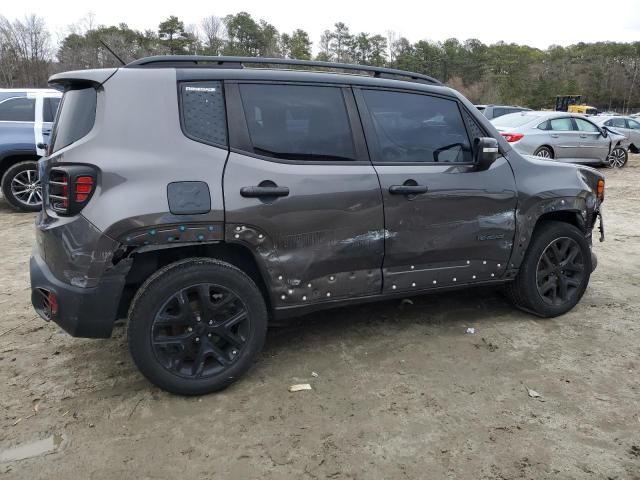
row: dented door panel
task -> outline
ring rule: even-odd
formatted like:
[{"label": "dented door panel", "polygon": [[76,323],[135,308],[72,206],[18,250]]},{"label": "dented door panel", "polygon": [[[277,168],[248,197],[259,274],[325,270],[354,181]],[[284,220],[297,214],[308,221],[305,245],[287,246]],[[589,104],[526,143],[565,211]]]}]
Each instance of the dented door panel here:
[{"label": "dented door panel", "polygon": [[[244,244],[253,252],[265,278],[274,306],[282,306],[327,301],[343,298],[377,294],[381,291],[381,268],[384,250],[384,226],[381,195],[377,177],[371,164],[320,164],[280,163],[231,152],[225,171],[224,189],[226,218],[226,242]],[[246,198],[241,193],[243,187],[259,185],[265,181],[290,190],[287,196],[268,198]]]},{"label": "dented door panel", "polygon": [[[380,178],[383,195],[387,234],[384,267],[385,291],[421,289],[497,280],[504,276],[513,244],[515,228],[516,190],[512,170],[505,158],[500,157],[487,171],[479,171],[472,165],[403,165],[399,166],[381,165],[375,166]],[[390,194],[389,189],[392,185],[401,185],[408,180],[427,187],[427,193],[406,196]]]}]

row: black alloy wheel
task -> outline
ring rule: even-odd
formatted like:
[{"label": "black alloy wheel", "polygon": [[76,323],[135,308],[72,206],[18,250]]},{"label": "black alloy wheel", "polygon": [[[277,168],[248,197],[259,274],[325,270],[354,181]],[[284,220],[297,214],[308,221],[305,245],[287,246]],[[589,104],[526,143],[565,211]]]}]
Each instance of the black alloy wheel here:
[{"label": "black alloy wheel", "polygon": [[536,280],[537,290],[544,302],[550,305],[560,305],[573,302],[584,280],[585,270],[584,260],[581,248],[574,239],[567,237],[562,237],[553,240],[544,250],[538,261],[536,272]]}]

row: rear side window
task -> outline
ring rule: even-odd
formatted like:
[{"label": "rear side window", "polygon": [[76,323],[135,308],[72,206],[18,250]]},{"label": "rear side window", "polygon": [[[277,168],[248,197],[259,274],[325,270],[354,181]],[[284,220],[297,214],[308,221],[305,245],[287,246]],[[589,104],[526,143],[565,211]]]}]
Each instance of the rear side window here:
[{"label": "rear side window", "polygon": [[221,81],[208,81],[204,82],[194,82],[182,83],[180,87],[181,103],[181,119],[183,131],[189,138],[205,143],[223,146],[227,146],[227,127],[223,90]]},{"label": "rear side window", "polygon": [[633,129],[640,129],[640,123],[634,120],[629,119],[627,120],[628,126],[628,128]]},{"label": "rear side window", "polygon": [[56,97],[45,97],[44,100],[43,117],[43,121],[50,123],[54,121],[57,110],[60,102],[60,98]]},{"label": "rear side window", "polygon": [[363,95],[373,122],[377,147],[375,154],[375,161],[384,163],[391,162],[434,162],[455,163],[472,161],[471,147],[461,114],[456,101],[425,95],[373,90],[364,90]]},{"label": "rear side window", "polygon": [[317,86],[242,84],[240,90],[245,116],[254,153],[275,158],[289,160],[309,160],[313,161],[352,160],[356,158],[350,125],[343,95],[341,88]]},{"label": "rear side window", "polygon": [[33,122],[35,119],[35,99],[24,97],[14,97],[0,102],[0,121],[20,121]]},{"label": "rear side window", "polygon": [[85,88],[75,88],[65,91],[60,106],[60,111],[54,129],[52,137],[52,153],[61,149],[79,140],[88,134],[91,130],[95,122],[97,94],[93,87],[87,87]]}]

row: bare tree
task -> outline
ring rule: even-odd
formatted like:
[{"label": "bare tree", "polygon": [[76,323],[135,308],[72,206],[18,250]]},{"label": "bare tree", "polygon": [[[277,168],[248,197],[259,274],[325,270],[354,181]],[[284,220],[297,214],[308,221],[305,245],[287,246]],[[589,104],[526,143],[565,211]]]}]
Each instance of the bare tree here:
[{"label": "bare tree", "polygon": [[222,18],[212,15],[210,15],[202,20],[200,25],[204,35],[204,48],[206,49],[206,53],[213,55],[217,55],[221,54],[224,46],[225,32],[225,27]]},{"label": "bare tree", "polygon": [[43,18],[32,14],[25,17],[24,21],[18,20],[11,21],[0,15],[0,77],[3,85],[29,87],[44,86],[48,77],[52,54],[50,35],[47,29]]}]

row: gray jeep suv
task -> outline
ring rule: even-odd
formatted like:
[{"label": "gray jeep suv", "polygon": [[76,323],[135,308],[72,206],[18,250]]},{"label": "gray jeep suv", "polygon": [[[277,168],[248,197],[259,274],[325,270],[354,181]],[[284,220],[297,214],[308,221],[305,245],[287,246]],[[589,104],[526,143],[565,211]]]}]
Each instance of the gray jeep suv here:
[{"label": "gray jeep suv", "polygon": [[[503,285],[517,307],[543,317],[559,316],[574,307],[583,295],[596,262],[591,250],[591,238],[604,196],[604,176],[590,168],[522,157],[464,97],[430,77],[391,69],[319,62],[231,57],[162,57],[144,58],[120,68],[68,72],[51,76],[50,85],[65,91],[47,156],[40,164],[45,205],[37,221],[37,239],[31,260],[32,303],[40,315],[77,337],[110,337],[115,319],[128,317],[128,341],[135,364],[150,381],[171,392],[199,395],[226,387],[248,369],[263,346],[268,320],[334,307],[478,285]],[[306,68],[298,70],[277,69],[279,65]]]}]

